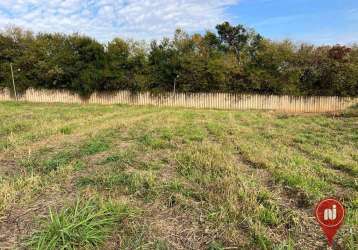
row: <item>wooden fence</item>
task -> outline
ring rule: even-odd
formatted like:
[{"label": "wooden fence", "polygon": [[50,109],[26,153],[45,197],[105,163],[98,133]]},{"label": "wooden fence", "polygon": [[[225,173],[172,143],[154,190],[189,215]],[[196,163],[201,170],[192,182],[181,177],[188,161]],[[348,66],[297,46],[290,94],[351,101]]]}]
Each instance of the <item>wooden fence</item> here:
[{"label": "wooden fence", "polygon": [[[90,97],[85,99],[74,93],[68,91],[50,90],[39,90],[29,89],[23,94],[17,97],[19,101],[37,102],[54,103],[52,102],[69,103],[92,104],[118,104],[141,105],[150,105],[172,107],[185,107],[202,108],[225,109],[232,109],[236,110],[247,109],[274,110],[289,112],[324,112],[339,111],[358,103],[358,98],[342,97],[303,97],[285,96],[263,95],[234,94],[224,93],[168,93],[157,95],[153,95],[148,92],[133,94],[128,91],[124,91],[97,93],[93,93]],[[16,99],[11,95],[9,90],[0,90],[0,101],[8,101]]]}]

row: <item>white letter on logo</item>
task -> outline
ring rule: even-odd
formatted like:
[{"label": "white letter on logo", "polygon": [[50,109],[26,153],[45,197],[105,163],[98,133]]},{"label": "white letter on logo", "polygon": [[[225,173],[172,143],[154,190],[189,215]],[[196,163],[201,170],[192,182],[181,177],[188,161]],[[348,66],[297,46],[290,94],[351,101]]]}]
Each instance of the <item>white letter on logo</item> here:
[{"label": "white letter on logo", "polygon": [[337,218],[336,205],[333,205],[332,209],[325,209],[324,212],[324,220],[335,220]]}]

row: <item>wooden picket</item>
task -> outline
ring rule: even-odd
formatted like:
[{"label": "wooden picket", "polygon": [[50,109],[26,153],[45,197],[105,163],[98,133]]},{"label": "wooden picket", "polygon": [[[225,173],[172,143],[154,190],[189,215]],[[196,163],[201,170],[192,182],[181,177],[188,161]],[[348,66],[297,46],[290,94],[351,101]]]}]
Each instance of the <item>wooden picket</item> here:
[{"label": "wooden picket", "polygon": [[[334,96],[330,97],[312,96],[308,97],[300,96],[286,96],[238,94],[224,93],[174,93],[152,94],[148,92],[134,93],[125,91],[94,93],[88,98],[84,98],[75,93],[64,90],[41,90],[29,89],[24,93],[18,96],[17,101],[39,102],[50,103],[56,102],[63,103],[92,104],[118,104],[141,105],[149,105],[169,107],[187,107],[200,108],[223,109],[241,110],[245,109],[274,110],[288,112],[326,112],[339,111],[353,105],[358,104],[358,97],[338,97]],[[0,101],[10,101],[15,99],[8,89],[0,89]]]}]

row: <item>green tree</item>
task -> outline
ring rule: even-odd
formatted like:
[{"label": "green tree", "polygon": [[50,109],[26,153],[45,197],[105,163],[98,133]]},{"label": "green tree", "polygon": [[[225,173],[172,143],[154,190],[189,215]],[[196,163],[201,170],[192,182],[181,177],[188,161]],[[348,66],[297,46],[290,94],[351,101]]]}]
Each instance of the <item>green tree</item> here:
[{"label": "green tree", "polygon": [[174,46],[172,41],[165,37],[158,45],[157,41],[152,41],[149,57],[149,64],[151,77],[150,78],[150,84],[149,88],[153,90],[172,91],[175,79],[178,77],[178,73],[180,69],[179,58],[177,51]]},{"label": "green tree", "polygon": [[138,42],[132,41],[125,41],[119,38],[116,38],[107,45],[106,63],[105,74],[102,84],[101,89],[108,90],[113,90],[124,89],[136,91],[145,89],[148,81],[148,65],[144,45]]},{"label": "green tree", "polygon": [[255,54],[255,49],[259,44],[259,43],[262,38],[259,34],[256,34],[253,30],[249,29],[242,25],[232,26],[229,22],[225,22],[216,26],[216,28],[222,43],[235,52],[237,59],[240,64],[241,60],[241,56],[243,52],[247,47],[251,47],[250,52]]},{"label": "green tree", "polygon": [[353,96],[358,94],[358,71],[357,54],[354,49],[339,45],[331,47],[329,46],[324,46],[312,49],[313,56],[303,65],[303,72],[301,76],[299,86],[302,94],[307,95],[330,95]]},{"label": "green tree", "polygon": [[31,76],[27,73],[32,66],[32,58],[26,58],[25,54],[29,47],[33,44],[34,38],[33,34],[20,28],[14,27],[10,27],[4,32],[0,38],[1,39],[0,46],[0,55],[1,59],[0,66],[1,71],[0,76],[2,82],[2,86],[9,87],[12,91],[12,83],[10,69],[10,63],[14,64],[13,65],[14,71],[14,75],[16,86],[18,92],[22,92],[32,85],[32,81]]},{"label": "green tree", "polygon": [[117,38],[110,42],[106,46],[87,36],[76,34],[69,35],[53,33],[42,33],[35,35],[20,28],[12,27],[0,34],[0,87],[12,87],[10,63],[14,65],[17,90],[23,91],[29,88],[68,89],[87,96],[94,91],[129,90],[134,91],[147,90],[161,92],[174,90],[184,92],[226,92],[304,95],[325,95],[358,96],[358,46],[315,46],[307,44],[296,44],[288,40],[278,42],[267,40],[253,30],[242,25],[232,26],[228,21],[216,26],[217,33],[208,31],[204,34],[189,34],[180,29],[176,30],[172,39],[166,38],[160,41],[153,41],[149,46],[145,43]]}]

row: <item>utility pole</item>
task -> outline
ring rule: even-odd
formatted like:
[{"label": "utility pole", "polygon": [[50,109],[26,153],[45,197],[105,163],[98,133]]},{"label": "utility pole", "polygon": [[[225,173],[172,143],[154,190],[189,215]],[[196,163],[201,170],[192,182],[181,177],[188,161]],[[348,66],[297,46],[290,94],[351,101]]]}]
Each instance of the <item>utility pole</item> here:
[{"label": "utility pole", "polygon": [[17,94],[15,84],[14,78],[13,67],[12,63],[10,63],[11,73],[12,77],[13,89],[14,90],[15,100],[17,100]]}]

